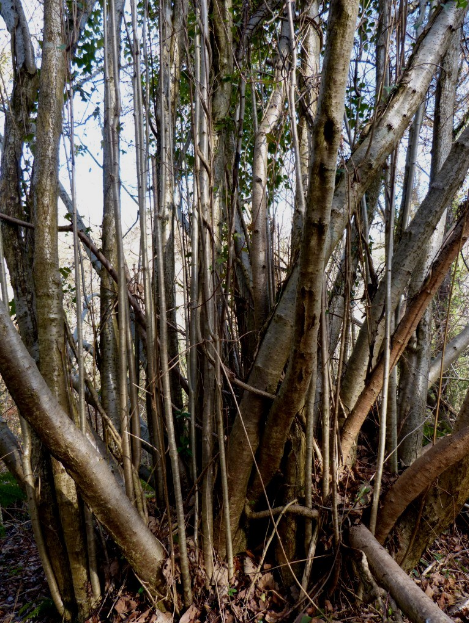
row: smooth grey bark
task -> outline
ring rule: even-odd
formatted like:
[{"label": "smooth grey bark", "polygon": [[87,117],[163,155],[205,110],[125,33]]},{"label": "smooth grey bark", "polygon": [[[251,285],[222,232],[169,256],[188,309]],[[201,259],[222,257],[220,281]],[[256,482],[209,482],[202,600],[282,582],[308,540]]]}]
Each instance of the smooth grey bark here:
[{"label": "smooth grey bark", "polygon": [[442,352],[430,362],[428,378],[428,389],[430,389],[439,379],[441,368],[443,372],[443,374],[448,371],[452,364],[456,362],[469,347],[469,325],[468,325],[450,341],[447,343],[444,354],[443,361],[443,369],[441,366]]},{"label": "smooth grey bark", "polygon": [[[426,412],[428,379],[431,341],[431,308],[429,308],[420,322],[412,342],[403,356],[399,385],[399,436],[401,442],[399,446],[399,457],[405,465],[410,465],[418,456],[423,442],[423,428]],[[443,164],[450,151],[452,142],[454,111],[458,71],[460,35],[459,30],[454,33],[449,47],[441,66],[435,101],[435,119],[433,135],[432,161],[430,179],[433,180]],[[413,295],[420,287],[430,264],[443,238],[446,218],[445,210],[430,240],[422,248],[422,256],[416,267],[409,285],[409,296]]]}]

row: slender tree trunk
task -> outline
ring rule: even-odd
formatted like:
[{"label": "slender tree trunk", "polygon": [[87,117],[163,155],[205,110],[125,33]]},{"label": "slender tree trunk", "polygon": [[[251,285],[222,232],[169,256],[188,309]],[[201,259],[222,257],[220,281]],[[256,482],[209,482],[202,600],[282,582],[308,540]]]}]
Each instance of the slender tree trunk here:
[{"label": "slender tree trunk", "polygon": [[[101,363],[100,368],[102,403],[103,407],[118,430],[120,429],[118,386],[118,332],[116,312],[117,298],[117,285],[104,267],[101,271],[100,299],[101,311],[100,342]],[[108,69],[107,79],[109,87],[104,89],[103,163],[103,194],[102,249],[105,256],[114,267],[118,266],[117,256],[115,210],[115,203],[119,200],[115,195],[117,186],[113,181],[113,157],[112,142],[119,146],[119,136],[111,137],[115,130],[113,119],[116,113],[115,91],[113,87],[114,82],[119,80],[119,75],[115,76],[112,61],[112,52],[113,42],[110,35],[107,39],[107,46],[104,52],[107,58],[106,65]],[[116,35],[118,39],[115,44],[120,51],[120,26],[122,18],[123,1],[119,0],[115,3],[116,11]]]},{"label": "slender tree trunk", "polygon": [[285,83],[287,79],[288,71],[287,60],[291,43],[288,20],[284,17],[281,22],[273,90],[255,138],[253,162],[252,189],[251,255],[255,325],[256,331],[260,331],[266,319],[270,309],[270,300],[268,284],[269,263],[268,258],[268,247],[271,243],[268,239],[268,199],[267,195],[268,177],[268,146],[273,132],[278,123],[284,106],[285,96]]},{"label": "slender tree trunk", "polygon": [[[62,302],[62,286],[59,271],[57,225],[59,145],[62,126],[63,98],[66,68],[66,56],[63,31],[62,4],[59,0],[46,0],[44,7],[44,43],[40,78],[33,194],[35,227],[34,276],[39,352],[39,365],[44,378],[63,409],[68,410],[68,400],[65,373],[66,366],[65,329]],[[70,565],[75,603],[79,619],[84,619],[89,615],[90,605],[87,588],[88,577],[82,518],[75,484],[60,463],[53,458],[52,467],[61,523]]]},{"label": "slender tree trunk", "polygon": [[161,78],[159,88],[163,95],[159,97],[158,123],[160,131],[164,131],[164,155],[162,151],[162,138],[158,143],[159,157],[158,162],[158,188],[165,188],[165,194],[161,199],[160,214],[162,231],[164,276],[168,329],[168,345],[169,351],[171,391],[173,403],[182,410],[182,400],[181,385],[175,366],[179,358],[179,351],[176,308],[175,245],[175,207],[174,203],[175,181],[174,138],[176,127],[176,115],[180,85],[181,65],[183,57],[184,35],[186,27],[188,7],[187,0],[176,0],[175,3],[165,2],[163,6],[161,27],[164,38],[161,44]]},{"label": "slender tree trunk", "polygon": [[446,347],[443,359],[443,367],[441,366],[442,352],[430,362],[428,381],[428,390],[436,383],[439,378],[442,369],[444,375],[448,371],[452,364],[456,362],[469,347],[469,325],[465,325],[467,326],[449,342]]}]

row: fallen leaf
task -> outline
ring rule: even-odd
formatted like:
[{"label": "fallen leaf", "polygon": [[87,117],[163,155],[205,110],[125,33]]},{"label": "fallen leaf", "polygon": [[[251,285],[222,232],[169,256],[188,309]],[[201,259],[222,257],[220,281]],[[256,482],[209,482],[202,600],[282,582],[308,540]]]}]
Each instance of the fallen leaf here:
[{"label": "fallen leaf", "polygon": [[197,619],[201,612],[193,603],[188,609],[182,616],[179,623],[194,623]]},{"label": "fallen leaf", "polygon": [[243,568],[244,572],[245,575],[252,576],[256,573],[257,569],[257,565],[248,557],[245,557],[244,562]]},{"label": "fallen leaf", "polygon": [[325,601],[325,605],[326,609],[330,612],[333,612],[334,610],[334,609],[330,601],[326,599]]},{"label": "fallen leaf", "polygon": [[114,606],[114,610],[118,613],[120,614],[128,611],[129,609],[127,603],[127,598],[123,596],[118,599]]},{"label": "fallen leaf", "polygon": [[277,587],[276,583],[275,582],[273,574],[269,572],[269,573],[264,574],[260,579],[257,585],[258,588],[263,591],[268,590],[276,589]]},{"label": "fallen leaf", "polygon": [[147,609],[147,610],[140,614],[140,615],[136,621],[134,622],[137,623],[145,623],[146,620],[151,610],[152,609]]}]

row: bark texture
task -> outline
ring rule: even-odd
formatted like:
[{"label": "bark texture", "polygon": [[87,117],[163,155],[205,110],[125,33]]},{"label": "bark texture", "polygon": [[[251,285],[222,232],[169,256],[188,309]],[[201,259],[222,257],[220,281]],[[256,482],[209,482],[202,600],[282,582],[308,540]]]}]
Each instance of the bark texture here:
[{"label": "bark texture", "polygon": [[256,500],[262,492],[262,481],[268,485],[280,463],[286,438],[294,417],[304,405],[307,391],[312,382],[312,396],[316,385],[315,373],[317,366],[317,342],[331,210],[334,194],[337,157],[340,141],[344,110],[344,100],[359,2],[331,2],[328,26],[329,35],[326,45],[322,80],[312,138],[312,158],[303,237],[300,249],[298,285],[296,296],[293,337],[289,363],[284,382],[268,416],[263,441],[260,447],[259,462],[260,475],[255,480],[249,496]]}]

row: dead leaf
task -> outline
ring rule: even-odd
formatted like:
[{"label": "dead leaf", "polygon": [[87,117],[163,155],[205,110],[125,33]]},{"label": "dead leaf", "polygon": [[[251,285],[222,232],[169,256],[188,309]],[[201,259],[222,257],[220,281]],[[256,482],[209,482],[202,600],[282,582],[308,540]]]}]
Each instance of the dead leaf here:
[{"label": "dead leaf", "polygon": [[276,589],[277,587],[276,583],[275,582],[273,574],[269,572],[269,573],[264,574],[260,579],[257,585],[258,588],[263,591],[268,590]]},{"label": "dead leaf", "polygon": [[333,612],[334,610],[334,608],[329,600],[326,599],[325,602],[325,606],[326,608],[329,612]]},{"label": "dead leaf", "polygon": [[127,602],[126,598],[121,596],[114,606],[115,611],[120,614],[121,614],[128,611]]},{"label": "dead leaf", "polygon": [[226,566],[221,564],[216,564],[213,573],[212,580],[212,584],[217,586],[218,589],[225,589],[227,592],[229,585],[228,570]]},{"label": "dead leaf", "polygon": [[431,600],[432,596],[433,598],[434,592],[430,585],[427,585],[426,590],[425,588],[425,593]]},{"label": "dead leaf", "polygon": [[243,571],[244,569],[244,574],[253,577],[257,570],[257,567],[251,558],[245,556],[244,560]]},{"label": "dead leaf", "polygon": [[194,623],[197,619],[201,612],[193,603],[189,608],[182,616],[179,623]]},{"label": "dead leaf", "polygon": [[[156,623],[171,623],[173,620],[173,615],[169,613],[168,612],[164,613],[158,610],[156,610],[154,614],[155,615],[152,615],[152,623],[153,623],[153,621]],[[155,616],[154,620],[153,617],[154,616]]]},{"label": "dead leaf", "polygon": [[145,623],[146,620],[151,610],[152,609],[147,609],[147,610],[140,614],[140,615],[136,621],[134,622],[137,623]]}]

